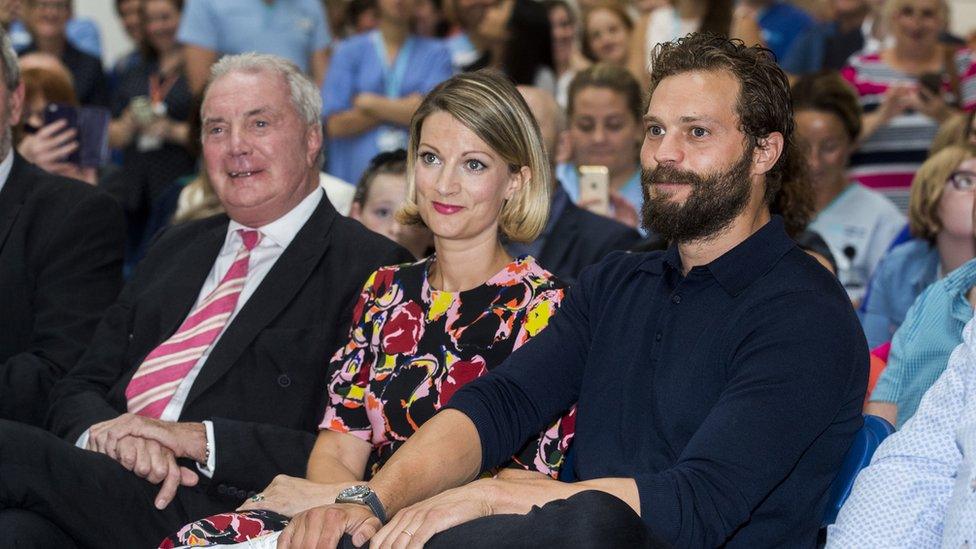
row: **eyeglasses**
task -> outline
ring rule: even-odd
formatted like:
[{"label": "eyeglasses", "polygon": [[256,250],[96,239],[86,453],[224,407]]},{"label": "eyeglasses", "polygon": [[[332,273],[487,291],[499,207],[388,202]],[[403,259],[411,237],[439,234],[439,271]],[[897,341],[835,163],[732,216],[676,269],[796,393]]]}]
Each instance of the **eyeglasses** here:
[{"label": "eyeglasses", "polygon": [[971,192],[976,190],[976,172],[966,171],[958,171],[951,174],[946,183],[951,184],[955,190],[965,192]]}]

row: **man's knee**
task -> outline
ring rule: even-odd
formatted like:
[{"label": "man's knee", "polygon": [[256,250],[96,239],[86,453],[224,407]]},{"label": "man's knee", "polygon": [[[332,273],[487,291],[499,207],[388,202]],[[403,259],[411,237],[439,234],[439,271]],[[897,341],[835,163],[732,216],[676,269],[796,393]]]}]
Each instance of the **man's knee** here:
[{"label": "man's knee", "polygon": [[73,541],[57,526],[41,516],[32,512],[17,509],[0,510],[0,535],[4,536],[3,546],[15,549],[35,549],[61,548],[70,549],[76,547]]}]

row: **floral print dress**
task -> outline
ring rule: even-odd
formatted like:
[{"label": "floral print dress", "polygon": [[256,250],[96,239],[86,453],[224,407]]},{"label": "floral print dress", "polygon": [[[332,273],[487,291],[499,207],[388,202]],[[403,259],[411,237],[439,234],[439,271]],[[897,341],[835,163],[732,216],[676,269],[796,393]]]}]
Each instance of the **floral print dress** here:
[{"label": "floral print dress", "polygon": [[[372,444],[373,448],[365,473],[368,480],[414,432],[448,402],[457,389],[503,362],[512,352],[545,328],[560,303],[566,288],[529,256],[515,260],[478,288],[459,292],[438,291],[430,286],[427,274],[433,258],[406,266],[381,268],[368,279],[354,312],[350,341],[331,359],[333,371],[329,388],[329,402],[320,427],[356,436]],[[556,477],[562,458],[562,451],[572,434],[559,422],[515,455],[516,465]]]},{"label": "floral print dress", "polygon": [[[514,351],[545,328],[564,297],[565,285],[527,256],[515,259],[480,287],[460,292],[434,290],[427,277],[435,256],[413,264],[380,268],[369,277],[356,304],[348,343],[336,352],[330,363],[329,401],[319,428],[350,434],[373,445],[363,478],[369,479],[419,427],[445,405],[459,388],[499,365]],[[218,515],[190,524],[163,542],[164,547],[239,543],[283,528],[288,519],[269,511]],[[572,437],[575,417],[574,409],[526,444],[509,465],[556,477]],[[248,524],[246,534],[238,527]]]}]

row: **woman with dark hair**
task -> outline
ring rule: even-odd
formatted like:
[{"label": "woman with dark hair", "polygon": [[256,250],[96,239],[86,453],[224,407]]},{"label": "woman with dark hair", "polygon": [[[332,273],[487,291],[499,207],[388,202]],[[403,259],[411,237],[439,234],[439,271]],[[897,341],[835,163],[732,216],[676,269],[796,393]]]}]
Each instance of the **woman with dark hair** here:
[{"label": "woman with dark hair", "polygon": [[580,166],[599,166],[607,168],[610,211],[597,211],[632,227],[639,226],[639,214],[643,201],[639,152],[643,136],[643,99],[640,85],[630,72],[623,67],[600,63],[577,73],[570,86],[567,109],[569,124],[568,136],[572,153],[570,161],[557,167],[556,176],[574,203],[591,210],[595,205],[582,199],[580,187]]},{"label": "woman with dark hair", "polygon": [[193,100],[184,73],[184,49],[176,38],[183,6],[183,0],[143,0],[140,8],[142,41],[139,60],[119,74],[111,105],[113,119],[109,127],[109,140],[111,147],[122,150],[122,170],[113,180],[118,184],[110,184],[114,192],[122,197],[129,222],[129,261],[137,259],[150,236],[145,234],[147,221],[156,215],[154,208],[157,200],[175,181],[195,171],[195,158],[188,149],[191,145],[189,122]]},{"label": "woman with dark hair", "polygon": [[806,148],[806,158],[815,192],[815,217],[810,226],[826,240],[838,265],[838,276],[853,300],[859,303],[864,296],[868,282],[879,262],[905,227],[905,218],[887,198],[849,178],[846,170],[861,128],[861,111],[855,94],[841,77],[834,72],[801,77],[793,86],[792,93],[796,130],[800,144]]},{"label": "woman with dark hair", "polygon": [[483,68],[495,68],[508,76],[518,85],[533,85],[554,93],[556,85],[554,68],[551,27],[547,7],[534,0],[503,0],[486,10],[477,33],[490,44],[482,56],[464,70],[477,70]]},{"label": "woman with dark hair", "polygon": [[566,108],[568,88],[570,83],[577,71],[584,69],[591,64],[579,50],[577,31],[578,19],[573,7],[565,0],[544,0],[543,5],[547,8],[551,27],[552,38],[553,63],[556,79],[556,90],[554,95],[557,102],[562,108]]}]

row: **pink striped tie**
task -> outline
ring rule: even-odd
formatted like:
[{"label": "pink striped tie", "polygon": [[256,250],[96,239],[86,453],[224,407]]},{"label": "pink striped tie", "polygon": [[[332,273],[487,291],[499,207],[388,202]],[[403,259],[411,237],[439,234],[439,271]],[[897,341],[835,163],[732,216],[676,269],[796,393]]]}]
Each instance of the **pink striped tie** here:
[{"label": "pink striped tie", "polygon": [[159,418],[187,374],[223,330],[236,306],[248,272],[250,251],[260,242],[261,234],[255,230],[238,229],[243,243],[229,269],[216,288],[201,301],[172,336],[157,347],[146,357],[132,378],[125,392],[129,412],[153,418]]}]

